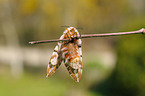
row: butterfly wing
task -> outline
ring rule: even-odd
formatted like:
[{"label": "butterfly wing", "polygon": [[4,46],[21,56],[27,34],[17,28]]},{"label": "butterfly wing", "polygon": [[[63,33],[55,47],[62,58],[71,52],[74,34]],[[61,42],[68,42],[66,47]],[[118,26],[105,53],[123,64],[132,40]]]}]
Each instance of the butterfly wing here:
[{"label": "butterfly wing", "polygon": [[65,65],[66,67],[70,74],[70,75],[74,81],[75,80],[77,82],[79,82],[81,78],[83,65],[82,60],[82,51],[80,47],[79,48],[77,44],[72,44],[70,43],[66,46],[68,47],[68,51],[65,55],[65,61],[64,59]]},{"label": "butterfly wing", "polygon": [[48,77],[52,75],[54,73],[55,73],[56,70],[60,65],[62,61],[61,55],[61,51],[60,51],[62,44],[60,41],[56,46],[53,53],[52,54],[51,59],[50,57],[49,63],[47,69],[47,76],[45,77]]},{"label": "butterfly wing", "polygon": [[[66,67],[70,74],[70,75],[74,81],[75,80],[77,82],[79,82],[81,78],[82,74],[83,63],[82,62],[82,54],[81,43],[81,39],[76,39],[72,42],[63,42],[63,44],[62,49],[61,49],[63,53],[62,54],[62,58],[64,58],[64,62]],[[67,35],[66,39],[67,38],[69,38],[67,37],[72,35],[70,34],[69,33],[69,29]],[[78,33],[76,34],[79,35],[78,31],[74,31]]]}]

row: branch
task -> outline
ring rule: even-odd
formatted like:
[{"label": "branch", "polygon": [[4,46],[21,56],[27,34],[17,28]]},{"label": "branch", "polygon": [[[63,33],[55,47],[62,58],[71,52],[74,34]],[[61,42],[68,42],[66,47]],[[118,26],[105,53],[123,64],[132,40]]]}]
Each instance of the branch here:
[{"label": "branch", "polygon": [[[82,35],[79,37],[76,38],[82,38],[80,39],[85,38],[99,37],[104,37],[115,36],[124,35],[137,34],[141,34],[141,33],[145,34],[145,29],[143,28],[137,31],[123,32],[116,33],[112,33],[98,34],[92,34]],[[33,44],[47,43],[55,42],[64,41],[69,41],[72,39],[57,39],[53,40],[48,40],[38,41],[34,41],[28,43]]]}]

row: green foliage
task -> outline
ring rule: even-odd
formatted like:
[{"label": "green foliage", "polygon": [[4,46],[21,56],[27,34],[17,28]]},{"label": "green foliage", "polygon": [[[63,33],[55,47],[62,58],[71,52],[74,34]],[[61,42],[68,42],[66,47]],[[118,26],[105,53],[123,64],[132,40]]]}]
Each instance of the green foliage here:
[{"label": "green foliage", "polygon": [[[142,35],[137,35],[133,36],[128,36],[128,38],[125,38],[125,37],[121,39],[118,45],[118,61],[116,69],[116,78],[118,87],[124,89],[124,93],[132,95],[134,94],[139,95],[139,96],[144,94],[145,92],[145,91],[141,89],[144,89],[145,87],[145,70],[144,72],[145,65],[145,61],[144,63],[145,57],[145,43],[144,45],[145,40]],[[127,91],[129,92],[126,92]],[[132,93],[133,92],[135,93]]]},{"label": "green foliage", "polygon": [[21,79],[15,80],[14,78],[8,77],[10,78],[6,78],[2,76],[1,75],[0,83],[1,87],[0,85],[0,91],[1,89],[0,94],[2,96],[27,96],[25,95],[34,96],[41,96],[39,95],[48,96],[48,95],[55,96],[61,96],[63,95],[66,88],[66,86],[65,86],[61,83],[49,80],[49,83],[46,79],[46,78],[41,79],[37,77],[33,78],[35,76],[33,76],[26,74],[25,73],[25,77],[24,75]]}]

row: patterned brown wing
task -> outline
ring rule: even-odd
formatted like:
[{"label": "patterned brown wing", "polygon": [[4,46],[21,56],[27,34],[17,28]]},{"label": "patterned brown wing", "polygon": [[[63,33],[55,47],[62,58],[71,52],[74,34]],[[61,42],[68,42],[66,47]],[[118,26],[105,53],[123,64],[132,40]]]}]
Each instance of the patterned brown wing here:
[{"label": "patterned brown wing", "polygon": [[58,43],[55,48],[53,53],[52,54],[51,59],[50,57],[49,63],[47,69],[47,76],[45,77],[48,77],[52,75],[54,73],[55,73],[56,70],[60,65],[62,61],[60,49],[61,47],[61,43]]},{"label": "patterned brown wing", "polygon": [[[82,56],[81,43],[81,39],[73,39],[75,40],[63,42],[63,44],[62,49],[61,49],[63,53],[62,52],[62,57],[64,60],[65,65],[70,74],[70,75],[74,81],[75,80],[77,82],[79,82],[81,78],[83,65],[82,60]],[[78,32],[74,27],[69,27],[71,28],[68,28],[66,33],[64,34],[64,38],[72,38],[80,34]]]}]

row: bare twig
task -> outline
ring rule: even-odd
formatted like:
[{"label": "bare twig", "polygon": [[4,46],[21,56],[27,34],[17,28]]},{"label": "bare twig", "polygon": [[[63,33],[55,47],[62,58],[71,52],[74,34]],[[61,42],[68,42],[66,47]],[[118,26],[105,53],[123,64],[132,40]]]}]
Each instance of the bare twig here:
[{"label": "bare twig", "polygon": [[55,42],[64,41],[68,41],[72,39],[55,39],[53,40],[48,40],[36,41],[32,41],[28,43],[33,44],[47,43]]},{"label": "bare twig", "polygon": [[[124,35],[137,34],[141,34],[141,33],[145,34],[145,29],[143,28],[137,31],[123,32],[116,33],[112,33],[98,34],[92,34],[82,35],[79,37],[76,38],[86,38],[99,37],[106,37],[113,36]],[[34,41],[28,43],[33,44],[47,43],[55,42],[64,41],[69,41],[72,39],[57,39],[53,40],[48,40],[38,41]]]}]

